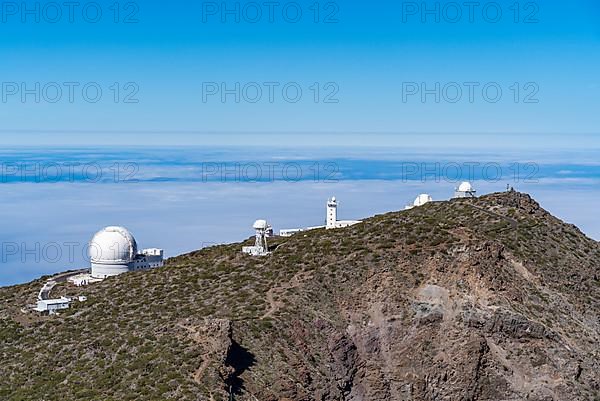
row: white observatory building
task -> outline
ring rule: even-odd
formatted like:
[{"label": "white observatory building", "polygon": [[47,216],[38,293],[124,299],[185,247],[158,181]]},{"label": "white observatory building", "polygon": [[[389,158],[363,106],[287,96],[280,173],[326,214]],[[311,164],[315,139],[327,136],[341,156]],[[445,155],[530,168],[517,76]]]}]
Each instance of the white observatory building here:
[{"label": "white observatory building", "polygon": [[413,204],[405,207],[405,210],[409,210],[418,207],[422,206],[428,203],[433,201],[432,197],[428,194],[421,194],[414,200]]},{"label": "white observatory building", "polygon": [[137,243],[134,237],[126,228],[113,226],[107,227],[96,233],[89,245],[89,254],[91,261],[91,276],[95,279],[103,279],[132,271],[160,267],[164,266],[164,251],[161,249],[145,249],[138,253]]},{"label": "white observatory building", "polygon": [[476,196],[476,190],[475,190],[470,182],[462,182],[455,190],[454,198],[475,198]]},{"label": "white observatory building", "polygon": [[254,256],[265,256],[269,254],[268,244],[267,239],[272,233],[272,228],[266,220],[258,220],[254,223],[253,227],[256,233],[255,242],[255,246],[246,246],[242,248],[242,252],[249,255]]}]

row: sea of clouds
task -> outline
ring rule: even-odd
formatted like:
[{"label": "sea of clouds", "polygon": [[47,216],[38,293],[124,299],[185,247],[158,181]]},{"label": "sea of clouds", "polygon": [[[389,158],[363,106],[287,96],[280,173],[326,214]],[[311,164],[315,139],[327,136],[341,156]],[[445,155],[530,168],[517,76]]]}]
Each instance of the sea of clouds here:
[{"label": "sea of clouds", "polygon": [[[312,226],[324,224],[326,199],[334,195],[340,200],[339,219],[358,219],[403,208],[422,192],[430,193],[435,200],[449,199],[461,179],[471,179],[479,193],[503,191],[509,185],[531,194],[547,209],[559,217],[578,226],[591,238],[600,239],[600,219],[596,207],[600,191],[600,167],[592,155],[583,151],[576,154],[533,154],[478,152],[460,153],[440,152],[433,154],[407,149],[365,149],[349,148],[340,150],[243,148],[124,148],[119,150],[95,148],[55,149],[16,148],[1,151],[0,156],[2,165],[0,187],[0,286],[30,281],[43,275],[87,266],[86,246],[95,232],[107,225],[123,225],[133,232],[141,248],[163,247],[168,257],[216,244],[240,241],[253,235],[251,226],[255,219],[266,218],[276,229]],[[263,178],[256,179],[259,169]]]}]

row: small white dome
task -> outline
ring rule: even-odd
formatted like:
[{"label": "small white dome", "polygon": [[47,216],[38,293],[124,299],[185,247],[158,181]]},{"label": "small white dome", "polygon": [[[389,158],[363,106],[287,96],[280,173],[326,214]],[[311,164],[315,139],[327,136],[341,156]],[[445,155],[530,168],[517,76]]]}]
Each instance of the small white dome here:
[{"label": "small white dome", "polygon": [[420,194],[415,200],[412,204],[416,207],[421,206],[429,202],[433,201],[432,197],[428,194]]},{"label": "small white dome", "polygon": [[256,229],[260,229],[264,230],[268,228],[268,224],[266,220],[258,220],[254,223],[253,228]]},{"label": "small white dome", "polygon": [[123,262],[128,263],[134,260],[137,253],[137,244],[135,239],[131,233],[124,227],[119,227],[111,226],[103,229],[94,235],[89,245],[89,255],[92,262]]},{"label": "small white dome", "polygon": [[460,192],[471,192],[473,191],[473,187],[470,182],[463,182],[459,185],[458,190]]}]

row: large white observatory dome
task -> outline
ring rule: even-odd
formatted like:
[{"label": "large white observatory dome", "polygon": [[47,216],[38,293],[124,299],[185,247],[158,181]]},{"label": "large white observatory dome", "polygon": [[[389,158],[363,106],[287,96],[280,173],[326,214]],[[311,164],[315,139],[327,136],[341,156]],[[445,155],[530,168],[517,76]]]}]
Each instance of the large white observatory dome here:
[{"label": "large white observatory dome", "polygon": [[112,227],[107,227],[96,233],[90,243],[89,252],[92,263],[127,263],[132,262],[137,254],[137,244],[134,237],[126,228],[120,227]]},{"label": "large white observatory dome", "polygon": [[413,203],[413,206],[417,207],[422,206],[429,202],[433,201],[432,197],[428,194],[420,194],[415,200]]},{"label": "large white observatory dome", "polygon": [[473,187],[471,183],[469,182],[463,182],[459,185],[458,190],[460,192],[473,192]]}]

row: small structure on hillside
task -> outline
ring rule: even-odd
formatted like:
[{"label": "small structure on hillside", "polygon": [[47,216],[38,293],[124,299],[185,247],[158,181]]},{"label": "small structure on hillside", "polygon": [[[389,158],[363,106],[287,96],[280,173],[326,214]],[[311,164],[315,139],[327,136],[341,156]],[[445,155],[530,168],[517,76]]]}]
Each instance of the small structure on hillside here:
[{"label": "small structure on hillside", "polygon": [[405,206],[405,210],[409,210],[418,207],[422,206],[428,203],[433,201],[432,197],[428,194],[420,194],[414,201],[412,205]]},{"label": "small structure on hillside", "polygon": [[62,297],[60,299],[56,299],[38,300],[36,307],[33,309],[38,312],[49,312],[49,314],[56,314],[59,310],[69,309],[72,298]]},{"label": "small structure on hillside", "polygon": [[470,182],[463,182],[455,189],[454,198],[475,198],[476,196],[476,190],[475,190]]},{"label": "small structure on hillside", "polygon": [[302,228],[295,228],[293,229],[281,229],[279,233],[280,236],[283,237],[291,237],[291,236],[304,231],[306,230]]},{"label": "small structure on hillside", "polygon": [[34,311],[42,313],[47,312],[51,315],[55,314],[62,310],[69,309],[71,304],[76,300],[80,302],[84,302],[88,300],[86,296],[77,296],[76,298],[72,298],[63,296],[58,299],[38,299],[37,303],[33,309]]},{"label": "small structure on hillside", "polygon": [[254,256],[265,256],[269,254],[268,244],[267,239],[272,233],[272,228],[266,220],[258,220],[254,223],[253,227],[256,233],[254,246],[246,246],[242,248],[242,252],[249,255]]}]

